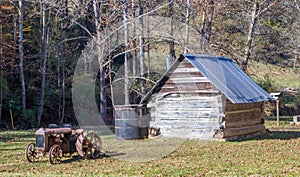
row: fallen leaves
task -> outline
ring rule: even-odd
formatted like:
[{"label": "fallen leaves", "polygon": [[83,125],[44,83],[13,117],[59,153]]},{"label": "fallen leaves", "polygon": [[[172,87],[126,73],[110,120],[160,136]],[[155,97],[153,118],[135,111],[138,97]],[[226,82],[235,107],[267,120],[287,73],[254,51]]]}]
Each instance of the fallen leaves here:
[{"label": "fallen leaves", "polygon": [[[21,174],[18,176],[53,176],[57,175],[70,176],[270,176],[274,175],[293,176],[299,176],[300,168],[300,156],[299,152],[300,146],[300,138],[291,135],[289,139],[285,133],[278,134],[274,133],[274,136],[235,142],[210,142],[204,146],[200,146],[198,141],[194,140],[190,140],[185,142],[177,149],[171,153],[155,160],[144,162],[133,162],[112,158],[107,158],[92,160],[82,160],[78,161],[73,159],[75,157],[67,158],[63,158],[63,162],[59,165],[50,165],[46,157],[40,159],[37,163],[31,164],[26,161],[24,152],[28,143],[32,142],[32,139],[19,132],[18,138],[13,138],[16,134],[16,132],[4,134],[0,132],[0,136],[11,140],[9,144],[0,140],[0,149],[5,150],[0,152],[0,174]],[[279,139],[280,135],[284,135],[284,139]]]}]

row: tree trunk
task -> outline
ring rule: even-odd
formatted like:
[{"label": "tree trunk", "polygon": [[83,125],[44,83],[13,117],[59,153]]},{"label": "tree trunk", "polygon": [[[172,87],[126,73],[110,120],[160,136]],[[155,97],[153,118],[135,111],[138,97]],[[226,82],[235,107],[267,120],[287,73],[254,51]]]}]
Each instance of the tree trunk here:
[{"label": "tree trunk", "polygon": [[[0,65],[0,124],[2,121],[2,114],[3,100],[3,76],[2,69],[2,65]],[[2,57],[2,53],[0,56]]]},{"label": "tree trunk", "polygon": [[[151,46],[150,48],[150,43],[148,40],[147,49],[147,61],[148,65],[147,70],[147,78],[150,79],[150,65],[151,61],[150,63],[151,57],[150,56],[150,52]],[[146,91],[146,84],[145,86],[145,93]]]},{"label": "tree trunk", "polygon": [[14,56],[16,53],[17,39],[17,16],[15,13],[13,16],[14,27],[13,34],[14,45],[13,48],[14,46],[13,52]]},{"label": "tree trunk", "polygon": [[[60,47],[58,66],[58,89],[60,90],[59,93],[59,122],[62,124],[64,122],[65,102],[65,66],[65,61],[64,56],[65,58],[64,52],[65,48],[65,44],[64,42],[61,42]],[[63,41],[65,38],[63,23],[62,23],[60,27],[60,28],[61,36],[60,34],[61,41]]]},{"label": "tree trunk", "polygon": [[96,38],[97,42],[96,43],[97,47],[96,48],[97,52],[97,56],[99,65],[99,85],[100,91],[99,95],[100,99],[99,108],[100,112],[99,113],[100,121],[102,121],[106,119],[106,108],[105,103],[106,105],[106,99],[104,89],[105,82],[104,75],[103,61],[101,55],[101,47],[98,42],[102,41],[101,40],[101,29],[100,16],[100,12],[98,6],[98,2],[97,0],[93,0],[93,4],[95,20],[96,32]]},{"label": "tree trunk", "polygon": [[61,87],[62,95],[62,100],[61,115],[61,122],[62,124],[65,119],[65,65],[64,52],[62,56],[62,62],[61,60],[62,64],[61,63],[62,67],[62,89]]},{"label": "tree trunk", "polygon": [[143,11],[143,1],[141,0],[139,0],[139,17],[140,15],[139,22],[139,26],[140,32],[139,36],[140,54],[140,71],[142,79],[141,80],[141,93],[143,97],[146,93],[146,80],[144,79],[145,75],[145,69],[144,62],[145,58],[144,49],[144,36],[143,38],[144,32],[144,24],[142,16],[144,12]]},{"label": "tree trunk", "polygon": [[205,37],[208,44],[209,44],[211,36],[212,20],[213,20],[214,8],[214,0],[210,0],[208,6],[210,7],[208,8],[209,10],[208,16],[207,19],[208,17],[207,22],[207,26],[206,24],[207,28],[205,34],[206,37]]},{"label": "tree trunk", "polygon": [[26,104],[26,91],[25,87],[24,72],[23,63],[24,59],[23,44],[23,0],[19,0],[19,55],[20,63],[19,61],[20,74],[20,78],[22,90],[22,106],[23,116],[25,116]]},{"label": "tree trunk", "polygon": [[243,59],[242,64],[242,68],[244,72],[247,72],[248,61],[250,56],[250,51],[252,47],[252,44],[254,36],[255,27],[258,20],[259,6],[259,0],[254,0],[253,2],[253,6],[251,18],[247,39],[247,42]]},{"label": "tree trunk", "polygon": [[[132,60],[132,72],[133,76],[137,76],[137,61],[136,63],[138,53],[137,48],[137,40],[135,39],[133,39],[132,43],[134,51],[134,58]],[[131,4],[132,6],[132,16],[133,22],[132,24],[133,36],[136,36],[136,24],[134,19],[136,18],[136,6],[134,0],[132,0]]]},{"label": "tree trunk", "polygon": [[58,104],[58,115],[60,123],[63,123],[61,122],[62,118],[61,120],[62,116],[61,113],[62,105],[62,101],[61,86],[61,63],[62,53],[61,55],[62,50],[60,49],[58,50],[60,50],[58,59],[57,60],[57,87],[59,91],[58,96],[59,103]]},{"label": "tree trunk", "polygon": [[172,62],[175,61],[176,58],[175,49],[173,35],[174,31],[173,33],[174,29],[173,18],[173,0],[169,0],[169,10],[170,26],[170,30],[169,28],[170,32],[171,40],[169,44],[169,51],[170,59]]},{"label": "tree trunk", "polygon": [[[104,71],[103,62],[100,52],[98,52],[98,56],[99,70],[99,82],[100,94],[99,92],[100,100],[99,106],[100,111],[99,115],[101,120],[106,120],[106,105],[105,107],[106,102],[105,89],[104,91],[105,81],[105,76]],[[100,40],[100,32],[96,32],[98,33],[97,36],[99,42]],[[98,46],[98,51],[101,51],[100,46]]]},{"label": "tree trunk", "polygon": [[41,83],[40,100],[38,109],[37,122],[38,122],[37,124],[38,128],[40,126],[43,109],[44,98],[45,86],[46,69],[47,59],[47,33],[46,16],[46,12],[45,1],[43,1],[41,2],[42,16],[42,41],[41,60]]},{"label": "tree trunk", "polygon": [[[115,100],[113,84],[113,79],[114,73],[112,65],[113,61],[113,57],[111,53],[107,56],[109,57],[108,59],[109,69],[108,73],[109,71],[109,77],[110,93],[111,104],[112,118],[114,118],[110,121],[114,121],[115,115],[115,108],[114,110],[115,104]],[[110,35],[108,39],[109,40],[108,43],[108,51],[112,51],[112,47],[111,46],[112,42],[112,38]],[[106,34],[110,33],[109,32],[109,30],[107,27],[106,29]],[[113,123],[115,122],[111,122],[109,123]]]},{"label": "tree trunk", "polygon": [[128,22],[127,16],[128,4],[127,0],[124,0],[122,1],[123,5],[123,11],[124,29],[125,47],[124,64],[124,74],[125,84],[124,82],[125,105],[126,105],[130,104],[129,89],[129,79],[128,81],[129,75],[128,58],[128,52],[127,54],[128,46],[128,35],[129,37],[128,31],[128,27],[127,20]]},{"label": "tree trunk", "polygon": [[[59,97],[59,120],[61,124],[65,121],[66,121],[65,118],[65,46],[66,46],[65,42],[63,42],[66,36],[65,35],[65,30],[64,25],[66,22],[66,20],[62,20],[62,21],[59,28],[60,28],[60,36],[61,42],[58,68],[59,68],[58,75],[58,89],[60,90]],[[66,0],[64,1],[65,5],[64,18],[67,18],[68,16],[68,0]]]},{"label": "tree trunk", "polygon": [[[147,79],[150,79],[150,66],[151,62],[150,51],[151,47],[150,46],[150,40],[149,36],[151,35],[150,32],[150,25],[151,24],[147,23],[147,34],[148,38],[147,47],[147,62],[148,60],[147,64],[148,62],[147,73]],[[147,21],[149,21],[149,16],[147,16]],[[145,87],[145,92],[147,92],[146,89],[146,84]]]},{"label": "tree trunk", "polygon": [[205,35],[206,19],[206,10],[204,6],[203,8],[202,15],[202,19],[200,33],[200,49],[203,50],[204,50],[205,46],[205,39],[204,35]]},{"label": "tree trunk", "polygon": [[[113,81],[113,77],[112,66],[112,59],[110,56],[109,61],[109,74],[110,88],[110,92],[111,92],[110,96],[111,96],[112,109],[113,119],[115,116],[115,109],[113,109],[115,105],[115,100],[113,99],[115,99],[114,95],[113,84],[112,85]],[[109,51],[111,51],[110,49]]]},{"label": "tree trunk", "polygon": [[189,38],[189,24],[190,8],[190,0],[187,0],[187,4],[186,15],[186,27],[185,42],[185,47],[184,52],[185,54],[188,53],[187,44],[188,46]]},{"label": "tree trunk", "polygon": [[[3,98],[3,77],[2,64],[1,62],[0,67],[0,124],[2,121],[2,114]],[[3,34],[2,36],[3,32],[2,21],[0,21],[0,37],[2,41],[3,38]],[[3,52],[2,42],[0,45],[1,45],[0,48],[0,60],[2,63]]]}]

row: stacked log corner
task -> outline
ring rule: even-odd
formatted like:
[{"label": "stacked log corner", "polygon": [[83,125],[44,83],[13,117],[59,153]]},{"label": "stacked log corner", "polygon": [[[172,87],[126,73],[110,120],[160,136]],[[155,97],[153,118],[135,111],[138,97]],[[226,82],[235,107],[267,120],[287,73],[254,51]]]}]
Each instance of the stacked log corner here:
[{"label": "stacked log corner", "polygon": [[249,134],[253,134],[259,132],[265,132],[264,119],[264,102],[251,103],[243,104],[233,104],[228,100],[226,101],[225,116],[225,128],[223,131],[223,138],[227,138],[229,137],[245,135]]}]

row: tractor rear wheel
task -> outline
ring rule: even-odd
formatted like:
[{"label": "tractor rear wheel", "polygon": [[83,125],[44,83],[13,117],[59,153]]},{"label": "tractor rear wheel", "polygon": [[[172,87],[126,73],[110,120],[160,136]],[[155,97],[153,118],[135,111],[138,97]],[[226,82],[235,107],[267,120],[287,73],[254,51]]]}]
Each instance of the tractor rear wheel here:
[{"label": "tractor rear wheel", "polygon": [[102,142],[100,138],[97,134],[93,132],[89,132],[85,137],[85,143],[83,145],[84,153],[84,157],[86,158],[90,158],[94,159],[99,157],[101,153],[102,147]]},{"label": "tractor rear wheel", "polygon": [[57,144],[55,144],[52,146],[51,147],[49,151],[49,160],[51,164],[60,164],[60,163],[62,156],[62,151],[61,147]]}]

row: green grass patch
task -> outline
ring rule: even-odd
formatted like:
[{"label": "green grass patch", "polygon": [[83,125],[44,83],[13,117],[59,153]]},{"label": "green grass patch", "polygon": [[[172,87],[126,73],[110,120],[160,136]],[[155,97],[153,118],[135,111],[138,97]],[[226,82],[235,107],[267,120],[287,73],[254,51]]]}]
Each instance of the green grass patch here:
[{"label": "green grass patch", "polygon": [[[40,158],[38,162],[32,164],[27,161],[25,155],[25,149],[28,144],[34,141],[34,131],[6,131],[0,132],[0,176],[300,176],[300,127],[289,127],[288,122],[283,123],[278,127],[274,121],[267,121],[266,125],[271,131],[271,133],[254,137],[246,140],[241,140],[229,142],[218,142],[214,141],[204,144],[197,140],[187,140],[180,143],[179,147],[174,149],[171,153],[150,161],[138,162],[134,162],[115,157],[111,157],[89,160],[77,160],[76,156],[64,158],[61,164],[57,165],[51,165],[48,161],[47,157]],[[109,152],[125,151],[126,147],[134,155],[142,152],[141,149],[160,153],[159,149],[164,149],[163,145],[152,143],[156,140],[141,140],[141,142],[135,140],[126,142],[123,147],[110,147],[107,145],[105,150]],[[103,137],[103,143],[115,141],[112,136]],[[134,145],[145,141],[147,146],[142,143],[139,151]],[[171,146],[173,142],[168,142]]]}]

